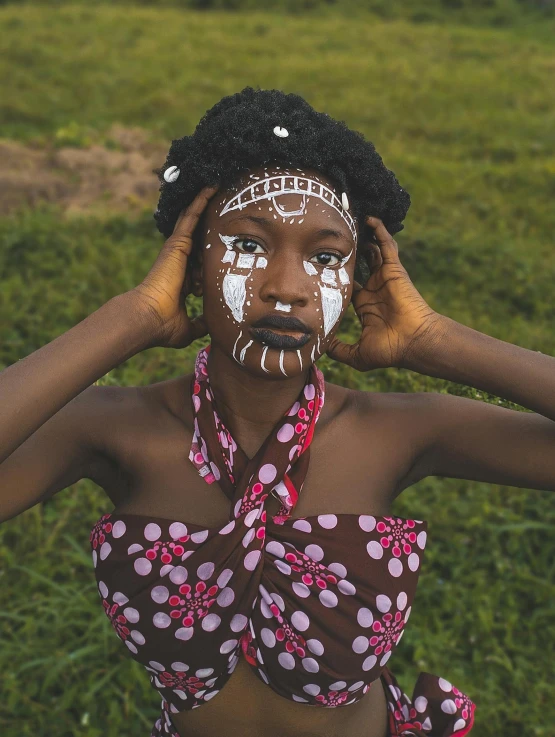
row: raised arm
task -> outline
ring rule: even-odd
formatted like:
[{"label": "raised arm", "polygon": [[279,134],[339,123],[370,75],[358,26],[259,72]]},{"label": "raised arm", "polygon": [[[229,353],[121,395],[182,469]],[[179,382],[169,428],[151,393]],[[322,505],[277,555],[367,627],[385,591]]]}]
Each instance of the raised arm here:
[{"label": "raised arm", "polygon": [[205,188],[181,214],[171,235],[166,241],[149,273],[137,287],[113,298],[77,325],[54,340],[0,373],[0,521],[18,514],[64,484],[69,485],[85,475],[92,456],[94,442],[87,424],[97,410],[100,395],[91,391],[80,397],[95,381],[130,357],[149,347],[184,347],[207,332],[202,316],[192,320],[188,318],[185,302],[190,280],[187,265],[192,246],[192,236],[201,214],[216,188]]}]

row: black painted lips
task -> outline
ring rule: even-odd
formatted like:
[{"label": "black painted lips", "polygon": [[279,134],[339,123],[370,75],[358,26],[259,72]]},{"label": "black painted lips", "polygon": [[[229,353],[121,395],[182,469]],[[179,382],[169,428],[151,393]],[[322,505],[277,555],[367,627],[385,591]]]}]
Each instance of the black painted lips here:
[{"label": "black painted lips", "polygon": [[250,328],[250,332],[257,341],[272,348],[287,350],[297,349],[305,345],[311,338],[310,334],[304,333],[299,337],[276,332],[265,328]]},{"label": "black painted lips", "polygon": [[[300,348],[310,340],[312,331],[305,323],[298,318],[291,316],[273,314],[269,314],[257,321],[249,328],[250,332],[256,340],[270,347],[282,350],[292,350]],[[289,333],[302,333],[302,336],[297,336],[289,335],[279,331],[286,331]],[[273,330],[272,328],[277,328],[278,331]]]}]

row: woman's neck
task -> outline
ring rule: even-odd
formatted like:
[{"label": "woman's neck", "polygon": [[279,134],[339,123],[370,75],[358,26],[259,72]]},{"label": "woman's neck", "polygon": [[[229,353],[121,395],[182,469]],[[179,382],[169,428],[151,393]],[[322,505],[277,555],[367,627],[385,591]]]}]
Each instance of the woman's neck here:
[{"label": "woman's neck", "polygon": [[259,447],[286,411],[293,405],[306,382],[308,369],[296,377],[268,379],[251,375],[233,359],[212,345],[208,357],[207,365],[212,389],[221,418],[243,450],[250,458],[249,448]]}]

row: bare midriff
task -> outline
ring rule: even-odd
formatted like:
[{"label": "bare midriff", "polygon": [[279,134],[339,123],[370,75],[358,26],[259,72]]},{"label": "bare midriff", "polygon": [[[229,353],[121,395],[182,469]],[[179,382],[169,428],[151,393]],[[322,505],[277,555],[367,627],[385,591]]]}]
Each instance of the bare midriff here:
[{"label": "bare midriff", "polygon": [[199,708],[174,714],[170,713],[171,719],[180,737],[221,737],[225,734],[246,737],[388,737],[387,704],[382,679],[375,680],[361,700],[348,706],[329,708],[305,705],[282,697],[256,677],[247,661],[241,656],[231,677],[217,697]]}]

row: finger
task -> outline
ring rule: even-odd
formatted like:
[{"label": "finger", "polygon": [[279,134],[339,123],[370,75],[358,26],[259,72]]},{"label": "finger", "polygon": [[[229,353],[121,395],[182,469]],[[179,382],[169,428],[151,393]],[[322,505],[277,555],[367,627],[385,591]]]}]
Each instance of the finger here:
[{"label": "finger", "polygon": [[380,250],[384,262],[389,263],[397,261],[398,251],[398,246],[396,242],[388,231],[383,223],[379,218],[371,216],[367,216],[365,222],[374,230],[374,234]]},{"label": "finger", "polygon": [[363,288],[363,287],[360,283],[355,280],[353,280],[353,290],[351,296],[351,301],[354,305],[354,301],[359,293]]},{"label": "finger", "polygon": [[181,239],[192,239],[192,235],[202,213],[206,207],[209,201],[218,190],[218,186],[204,187],[197,195],[190,205],[181,212],[176,222],[172,236],[176,236]]},{"label": "finger", "polygon": [[218,190],[218,186],[204,187],[189,205],[181,211],[175,224],[173,233],[182,236],[191,236],[196,226],[201,215],[209,201]]},{"label": "finger", "polygon": [[379,246],[375,243],[366,243],[362,250],[363,257],[368,265],[370,278],[379,270],[383,263],[383,258]]},{"label": "finger", "polygon": [[358,347],[358,342],[355,344],[347,344],[337,338],[333,338],[326,352],[329,357],[340,362],[355,368]]},{"label": "finger", "polygon": [[208,327],[204,319],[204,317],[202,314],[195,318],[191,322],[191,332],[192,340],[196,340],[208,334]]}]

